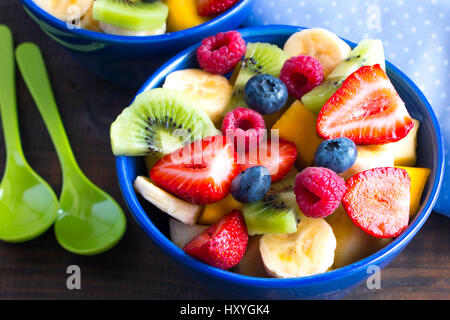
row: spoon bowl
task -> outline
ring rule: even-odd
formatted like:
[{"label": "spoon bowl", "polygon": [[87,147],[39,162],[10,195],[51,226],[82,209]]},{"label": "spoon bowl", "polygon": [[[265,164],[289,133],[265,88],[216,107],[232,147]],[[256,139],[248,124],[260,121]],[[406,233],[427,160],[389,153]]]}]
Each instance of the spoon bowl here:
[{"label": "spoon bowl", "polygon": [[86,255],[96,254],[107,250],[114,246],[120,239],[123,234],[125,225],[122,210],[116,202],[108,195],[89,181],[80,172],[77,174],[73,174],[65,180],[63,190],[60,199],[60,208],[57,219],[55,223],[55,232],[57,240],[66,250]]},{"label": "spoon bowl", "polygon": [[58,202],[56,196],[50,186],[36,173],[29,166],[23,154],[21,144],[17,116],[15,81],[15,69],[12,34],[8,27],[0,25],[0,69],[2,73],[0,80],[0,106],[7,153],[5,173],[0,184],[0,239],[9,242],[21,242],[30,240],[37,237],[50,228],[55,220],[58,207]]},{"label": "spoon bowl", "polygon": [[20,156],[16,155],[16,157],[10,156],[7,161],[6,170],[0,186],[0,239],[9,242],[21,242],[30,240],[38,236],[50,228],[55,220],[58,207],[58,202],[54,193],[50,187],[40,176],[36,174]]}]

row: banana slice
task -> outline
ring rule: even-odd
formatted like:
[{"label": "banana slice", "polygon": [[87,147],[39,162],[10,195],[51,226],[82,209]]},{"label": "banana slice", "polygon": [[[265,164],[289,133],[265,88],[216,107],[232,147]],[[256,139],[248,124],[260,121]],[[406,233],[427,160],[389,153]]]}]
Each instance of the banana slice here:
[{"label": "banana slice", "polygon": [[309,29],[303,30],[292,35],[285,44],[284,50],[288,55],[290,57],[301,55],[305,55],[312,56],[319,60],[324,70],[324,74],[325,78],[350,54],[351,50],[350,46],[333,33],[325,29],[319,28]]},{"label": "banana slice", "polygon": [[203,209],[202,206],[191,204],[180,199],[155,186],[148,177],[138,176],[134,183],[135,190],[143,196],[146,200],[150,202],[162,211],[168,214],[174,218],[188,225],[194,225]]},{"label": "banana slice", "polygon": [[332,265],[334,261],[334,254],[336,247],[336,239],[332,229],[328,223],[323,219],[309,218],[302,216],[297,232],[290,234],[284,234],[280,235],[272,234],[267,234],[263,235],[260,241],[260,250],[263,262],[268,273],[277,278],[290,278],[307,276],[326,272]]},{"label": "banana slice", "polygon": [[99,26],[101,30],[105,33],[114,35],[129,36],[145,36],[160,35],[165,33],[166,31],[166,24],[164,24],[161,28],[150,30],[132,30],[119,27],[107,23],[101,22],[99,22]]},{"label": "banana slice", "polygon": [[35,0],[36,4],[49,13],[54,16],[64,21],[71,22],[75,20],[80,20],[92,7],[94,0]]},{"label": "banana slice", "polygon": [[173,243],[180,248],[182,248],[193,239],[204,231],[209,228],[209,226],[197,225],[188,225],[181,222],[175,219],[169,218],[170,237]]},{"label": "banana slice", "polygon": [[215,75],[199,69],[187,69],[173,72],[168,76],[166,78],[163,88],[167,88],[185,92],[198,101],[200,107],[208,114],[215,125],[219,126],[223,116],[223,112],[226,108],[231,98],[232,91],[232,87],[226,78],[220,75]]}]

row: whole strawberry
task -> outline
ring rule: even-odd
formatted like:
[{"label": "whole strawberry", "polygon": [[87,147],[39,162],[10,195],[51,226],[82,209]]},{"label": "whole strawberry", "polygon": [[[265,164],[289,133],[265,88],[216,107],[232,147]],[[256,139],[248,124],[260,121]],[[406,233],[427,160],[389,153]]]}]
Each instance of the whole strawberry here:
[{"label": "whole strawberry", "polygon": [[209,228],[186,245],[183,249],[187,254],[212,266],[226,270],[231,268],[240,262],[246,250],[248,241],[248,234],[244,219],[240,211],[234,210],[225,216],[217,223]]},{"label": "whole strawberry", "polygon": [[237,0],[198,0],[198,14],[201,16],[213,16],[223,12],[227,10],[237,2]]}]

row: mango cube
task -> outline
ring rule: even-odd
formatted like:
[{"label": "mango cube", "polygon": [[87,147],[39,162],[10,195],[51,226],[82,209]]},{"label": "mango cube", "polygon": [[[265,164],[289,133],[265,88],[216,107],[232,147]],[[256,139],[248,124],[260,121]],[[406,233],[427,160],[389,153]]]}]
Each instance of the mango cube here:
[{"label": "mango cube", "polygon": [[317,135],[316,131],[317,115],[308,109],[299,101],[295,101],[286,111],[271,129],[278,129],[280,138],[293,142],[297,148],[298,155],[296,164],[298,169],[300,169],[314,165],[314,155],[317,148],[322,141]]},{"label": "mango cube", "polygon": [[404,167],[400,166],[397,168],[401,168],[407,171],[410,177],[411,181],[411,192],[410,217],[413,217],[417,213],[422,195],[424,189],[429,176],[431,172],[431,170],[427,168],[411,167]]},{"label": "mango cube", "polygon": [[197,223],[203,225],[211,225],[217,223],[225,215],[235,209],[240,210],[242,209],[242,204],[233,198],[231,194],[225,198],[218,202],[206,205]]},{"label": "mango cube", "polygon": [[164,1],[169,8],[169,13],[167,21],[167,29],[171,32],[183,30],[197,26],[206,22],[210,19],[208,18],[199,16],[197,12],[197,0],[166,0]]}]

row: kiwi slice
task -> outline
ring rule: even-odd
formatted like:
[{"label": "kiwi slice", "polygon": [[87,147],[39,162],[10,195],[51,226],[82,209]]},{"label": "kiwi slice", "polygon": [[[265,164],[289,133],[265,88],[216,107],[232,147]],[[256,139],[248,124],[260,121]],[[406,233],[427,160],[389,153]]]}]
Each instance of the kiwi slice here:
[{"label": "kiwi slice", "polygon": [[330,75],[318,86],[303,96],[301,100],[305,107],[318,114],[323,106],[328,100],[342,85],[342,84],[348,76],[363,66],[369,66],[379,64],[385,70],[385,61],[383,45],[381,40],[376,40],[368,39],[360,42],[358,46],[354,48],[348,57],[336,67]]},{"label": "kiwi slice", "polygon": [[168,14],[168,9],[167,5],[161,2],[148,2],[141,0],[96,0],[93,5],[93,18],[98,21],[112,25],[117,27],[136,31],[160,29],[165,25]]},{"label": "kiwi slice", "polygon": [[355,47],[347,58],[341,63],[337,66],[329,76],[329,78],[346,78],[352,73],[356,71],[363,66],[369,66],[377,64],[381,64],[380,65],[384,71],[385,69],[385,59],[383,45],[381,40],[367,39],[360,42],[357,47]]},{"label": "kiwi slice", "polygon": [[279,77],[281,69],[284,63],[288,58],[286,53],[276,45],[265,43],[248,43],[246,53],[243,61],[242,61],[238,76],[237,76],[233,90],[232,97],[228,106],[225,111],[226,113],[237,107],[248,107],[245,102],[244,95],[245,86],[250,78],[256,75],[263,74],[268,74],[277,77]]},{"label": "kiwi slice", "polygon": [[197,107],[194,101],[182,92],[168,89],[159,88],[144,92],[137,96],[132,105],[126,108],[122,112],[112,124],[110,131],[112,150],[115,155],[139,156],[149,155],[156,158],[177,150],[187,143],[209,136],[217,134],[217,130],[209,117],[204,111]]},{"label": "kiwi slice", "polygon": [[314,112],[318,114],[323,106],[334,93],[341,87],[343,82],[344,82],[345,78],[327,78],[318,86],[306,94],[301,98],[301,101],[305,107]]},{"label": "kiwi slice", "polygon": [[256,202],[244,204],[242,209],[249,235],[266,234],[282,234],[293,233],[297,231],[298,221],[298,216],[297,212],[298,208],[293,190],[294,177],[280,181],[272,185],[268,193],[260,200]]}]

